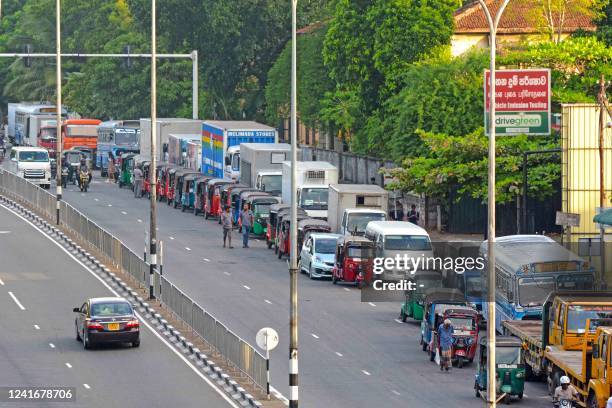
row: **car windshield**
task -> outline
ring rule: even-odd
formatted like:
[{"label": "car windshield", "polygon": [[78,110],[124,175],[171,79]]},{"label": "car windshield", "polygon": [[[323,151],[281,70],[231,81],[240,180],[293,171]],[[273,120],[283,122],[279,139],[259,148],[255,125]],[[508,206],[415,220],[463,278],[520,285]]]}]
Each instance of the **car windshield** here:
[{"label": "car windshield", "polygon": [[132,314],[132,308],[128,303],[124,302],[102,302],[92,304],[91,309],[91,316],[101,317],[110,316],[117,316],[128,315]]},{"label": "car windshield", "polygon": [[254,206],[254,212],[259,214],[260,215],[268,215],[270,211],[270,207],[272,203],[255,203]]},{"label": "car windshield", "polygon": [[587,319],[608,318],[612,318],[612,306],[592,306],[570,305],[568,307],[567,327],[567,331],[572,332],[584,332]]},{"label": "car windshield", "polygon": [[466,295],[474,297],[481,297],[483,292],[483,287],[481,278],[477,276],[473,277],[466,277]]},{"label": "car windshield", "polygon": [[455,330],[471,330],[473,327],[473,319],[469,318],[459,317],[452,317],[452,316],[448,318],[451,322],[451,324]]},{"label": "car windshield", "polygon": [[350,233],[356,232],[363,234],[365,231],[367,224],[371,221],[385,221],[385,213],[355,213],[348,216],[347,228]]},{"label": "car windshield", "polygon": [[115,129],[115,145],[134,145],[138,143],[139,136],[136,129]]},{"label": "car windshield", "polygon": [[232,157],[231,165],[232,171],[240,171],[240,155],[239,153],[235,153]]},{"label": "car windshield", "polygon": [[65,157],[66,161],[70,163],[80,163],[81,156],[80,153],[75,153],[71,154],[66,154]]},{"label": "car windshield", "polygon": [[19,161],[26,162],[45,162],[49,161],[49,157],[47,152],[45,151],[23,151],[19,153]]},{"label": "car windshield", "polygon": [[372,258],[374,255],[374,248],[370,246],[349,246],[348,250],[347,255],[350,258]]},{"label": "car windshield", "polygon": [[315,252],[318,254],[334,254],[335,252],[337,239],[331,239],[325,238],[323,239],[317,239],[315,245]]},{"label": "car windshield", "polygon": [[302,189],[300,199],[300,207],[306,210],[327,210],[328,206],[328,188],[306,188]]},{"label": "car windshield", "polygon": [[555,289],[555,283],[553,277],[545,277],[541,278],[521,278],[519,281],[519,301],[522,306],[541,306],[550,293]]},{"label": "car windshield", "polygon": [[407,251],[424,250],[431,250],[431,244],[429,239],[427,236],[419,235],[386,235],[385,238],[385,250],[403,250]]},{"label": "car windshield", "polygon": [[262,191],[270,192],[273,191],[282,191],[282,175],[264,175],[261,179],[261,183]]},{"label": "car windshield", "polygon": [[40,131],[40,138],[45,141],[54,141],[56,138],[57,130],[54,128],[42,128]]},{"label": "car windshield", "polygon": [[520,355],[521,349],[517,347],[495,347],[496,357],[496,364],[510,364],[515,365],[520,363]]}]

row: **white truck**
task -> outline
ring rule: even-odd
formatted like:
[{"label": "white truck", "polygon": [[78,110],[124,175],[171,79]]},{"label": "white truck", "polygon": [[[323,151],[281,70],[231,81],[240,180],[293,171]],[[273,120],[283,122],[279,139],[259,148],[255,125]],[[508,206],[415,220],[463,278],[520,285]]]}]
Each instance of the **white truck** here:
[{"label": "white truck", "polygon": [[[157,159],[161,161],[164,159],[164,151],[168,149],[169,137],[170,134],[201,134],[202,120],[179,118],[158,118],[156,121],[156,145]],[[150,154],[151,148],[151,118],[140,118],[140,152],[144,154]]]},{"label": "white truck", "polygon": [[47,149],[39,147],[29,147],[20,146],[11,148],[10,156],[10,160],[8,164],[8,170],[32,183],[39,185],[46,189],[50,189],[51,179],[51,166],[49,154]]},{"label": "white truck", "polygon": [[387,218],[388,202],[389,192],[377,185],[351,184],[330,184],[329,188],[328,205],[328,220],[333,232],[345,235],[364,235],[367,224],[371,221],[385,221]]},{"label": "white truck", "polygon": [[240,182],[250,187],[254,187],[274,195],[280,195],[282,191],[282,163],[290,159],[291,151],[291,145],[284,143],[241,143],[240,148]]},{"label": "white truck", "polygon": [[[327,219],[329,184],[338,184],[338,169],[330,163],[321,161],[297,161],[297,203],[299,207],[303,208],[310,217],[322,219]],[[291,203],[291,161],[285,161],[282,166],[282,199],[283,203]]]}]

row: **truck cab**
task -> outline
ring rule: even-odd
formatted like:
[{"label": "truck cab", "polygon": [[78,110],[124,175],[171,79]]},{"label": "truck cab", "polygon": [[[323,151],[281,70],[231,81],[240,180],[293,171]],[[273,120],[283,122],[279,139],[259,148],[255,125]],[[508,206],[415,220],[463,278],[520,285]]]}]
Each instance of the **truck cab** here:
[{"label": "truck cab", "polygon": [[282,171],[260,171],[257,175],[255,188],[270,194],[274,196],[280,196],[282,192]]},{"label": "truck cab", "polygon": [[240,180],[240,145],[237,145],[228,147],[225,156],[225,178],[236,180]]},{"label": "truck cab", "polygon": [[326,220],[328,215],[328,202],[329,186],[327,185],[315,184],[313,185],[303,185],[299,187],[297,192],[298,204],[299,207],[303,208],[310,217]]},{"label": "truck cab", "polygon": [[367,225],[371,221],[387,221],[387,215],[385,211],[373,209],[364,209],[352,208],[350,209],[345,209],[343,215],[340,227],[340,234],[345,235],[364,235]]}]

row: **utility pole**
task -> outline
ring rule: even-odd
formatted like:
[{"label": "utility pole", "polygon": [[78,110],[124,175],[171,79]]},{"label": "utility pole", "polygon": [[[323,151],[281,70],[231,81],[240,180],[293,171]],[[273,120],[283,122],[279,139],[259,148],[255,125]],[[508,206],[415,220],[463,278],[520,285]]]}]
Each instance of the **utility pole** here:
[{"label": "utility pole", "polygon": [[[599,158],[599,203],[600,211],[603,212],[606,206],[605,197],[605,167],[604,144],[604,133],[606,126],[606,121],[605,121],[607,113],[606,100],[606,88],[604,75],[602,74],[599,82],[600,88],[598,100],[600,106],[599,125],[599,138],[598,142]],[[600,276],[599,282],[601,288],[605,281],[605,233],[604,226],[600,223]]]},{"label": "utility pole", "polygon": [[292,10],[292,31],[291,82],[291,138],[292,142],[291,157],[291,202],[290,225],[290,265],[289,269],[290,277],[290,334],[289,357],[289,408],[298,408],[298,305],[297,282],[298,281],[297,270],[297,192],[296,188],[297,184],[297,105],[297,43],[297,0],[291,0]]},{"label": "utility pole", "polygon": [[150,246],[149,250],[150,258],[150,262],[149,277],[150,281],[149,288],[149,299],[154,299],[154,274],[156,267],[157,258],[156,225],[156,206],[157,202],[156,195],[156,104],[156,0],[152,0],[151,29],[151,161],[149,174],[150,180],[150,228],[149,232]]},{"label": "utility pole", "polygon": [[60,206],[62,198],[62,184],[61,179],[62,175],[62,164],[63,140],[61,132],[62,124],[62,96],[61,92],[62,88],[61,79],[61,24],[61,15],[60,17],[61,7],[60,0],[56,0],[56,113],[56,133],[57,131],[56,140],[56,224],[60,225]]},{"label": "utility pole", "polygon": [[496,302],[495,291],[496,287],[495,264],[495,245],[496,223],[495,217],[496,193],[495,189],[496,161],[495,120],[495,104],[496,94],[495,81],[496,59],[496,32],[500,18],[510,0],[504,0],[496,15],[494,21],[484,0],[478,0],[487,19],[490,31],[490,60],[489,135],[488,192],[488,235],[487,239],[488,271],[488,290],[487,309],[488,313],[487,338],[487,407],[495,408],[497,403],[496,398],[496,360],[495,345],[496,341],[495,322],[495,306]]}]

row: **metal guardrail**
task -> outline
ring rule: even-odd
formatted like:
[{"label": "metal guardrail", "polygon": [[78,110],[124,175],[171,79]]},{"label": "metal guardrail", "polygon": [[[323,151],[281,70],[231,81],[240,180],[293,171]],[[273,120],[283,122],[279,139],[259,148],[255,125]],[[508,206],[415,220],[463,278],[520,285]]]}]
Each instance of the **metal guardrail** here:
[{"label": "metal guardrail", "polygon": [[[266,372],[266,358],[253,347],[230,330],[157,271],[153,275],[154,295],[169,309],[207,343],[218,352],[225,362],[236,368],[246,375],[258,386],[265,390],[267,381]],[[102,228],[63,200],[60,205],[60,218],[63,225],[71,230],[82,240],[87,242],[103,254],[112,265],[133,277],[143,287],[148,288],[150,282],[149,265],[116,237]],[[56,197],[49,192],[7,171],[0,169],[0,191],[10,197],[26,203],[35,211],[50,221],[55,222],[56,210]]]}]

